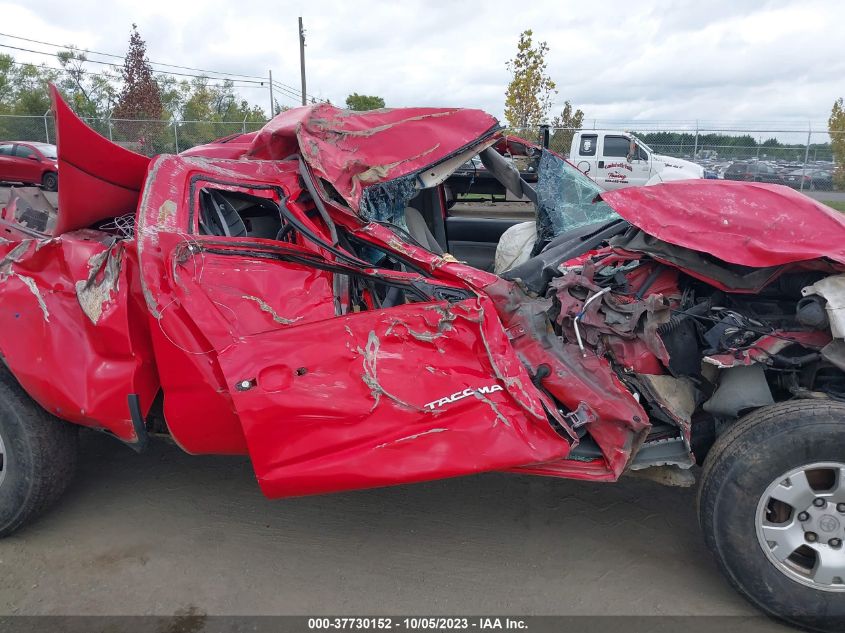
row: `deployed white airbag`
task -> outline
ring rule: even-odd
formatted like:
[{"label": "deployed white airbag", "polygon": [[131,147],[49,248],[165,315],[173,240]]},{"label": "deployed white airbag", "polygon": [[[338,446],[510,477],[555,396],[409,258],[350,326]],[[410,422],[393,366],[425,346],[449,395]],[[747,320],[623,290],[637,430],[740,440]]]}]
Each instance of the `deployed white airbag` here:
[{"label": "deployed white airbag", "polygon": [[500,274],[527,261],[537,239],[536,224],[533,220],[514,225],[503,233],[497,246],[494,263],[494,274]]}]

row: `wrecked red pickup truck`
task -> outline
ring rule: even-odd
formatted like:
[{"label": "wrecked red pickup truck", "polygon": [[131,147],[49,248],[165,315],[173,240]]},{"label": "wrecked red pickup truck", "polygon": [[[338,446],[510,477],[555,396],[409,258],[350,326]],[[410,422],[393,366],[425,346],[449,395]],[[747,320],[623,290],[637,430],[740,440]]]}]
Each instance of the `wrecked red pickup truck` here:
[{"label": "wrecked red pickup truck", "polygon": [[[418,108],[351,113],[323,103],[282,113],[257,133],[232,137],[176,156],[141,157],[116,146],[86,128],[54,93],[62,183],[57,210],[32,191],[20,191],[0,215],[0,351],[6,367],[0,391],[0,535],[16,530],[61,495],[74,470],[77,426],[98,429],[141,451],[153,434],[167,434],[189,454],[249,454],[262,492],[272,498],[407,483],[495,470],[607,482],[640,470],[665,483],[690,484],[701,463],[700,520],[706,541],[733,585],[765,612],[825,629],[845,612],[845,223],[838,213],[782,186],[700,180],[604,193],[560,156],[503,134],[496,119],[478,110]],[[444,183],[454,170],[477,155],[502,186],[537,213],[524,262],[497,275],[449,256],[467,244],[451,237]],[[487,217],[460,229],[491,245],[508,242],[506,226]],[[537,176],[531,184],[512,166],[515,155]]]}]

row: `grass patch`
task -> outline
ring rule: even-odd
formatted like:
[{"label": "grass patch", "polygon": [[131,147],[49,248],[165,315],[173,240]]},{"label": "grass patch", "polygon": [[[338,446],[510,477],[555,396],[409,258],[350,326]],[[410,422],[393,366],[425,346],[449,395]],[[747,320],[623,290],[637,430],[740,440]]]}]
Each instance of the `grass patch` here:
[{"label": "grass patch", "polygon": [[845,212],[845,201],[821,201],[822,203],[835,209],[841,212]]}]

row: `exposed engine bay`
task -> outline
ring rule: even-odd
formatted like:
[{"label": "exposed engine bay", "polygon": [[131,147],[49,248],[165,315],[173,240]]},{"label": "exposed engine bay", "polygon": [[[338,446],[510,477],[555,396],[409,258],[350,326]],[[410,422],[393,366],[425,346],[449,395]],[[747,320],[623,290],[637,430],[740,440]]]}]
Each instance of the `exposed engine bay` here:
[{"label": "exposed engine bay", "polygon": [[[824,262],[765,268],[742,267],[655,239],[621,219],[566,239],[561,247],[553,244],[537,257],[503,275],[549,304],[547,313],[555,334],[564,345],[577,346],[579,355],[603,357],[646,412],[652,425],[627,467],[634,470],[668,465],[686,468],[702,461],[719,431],[752,409],[791,399],[845,400],[845,343],[831,334],[839,329],[836,310],[845,285],[845,275],[834,275]],[[598,458],[602,452],[590,435],[591,423],[580,428],[581,442],[569,459]],[[691,478],[675,477],[673,483],[691,483]]]}]

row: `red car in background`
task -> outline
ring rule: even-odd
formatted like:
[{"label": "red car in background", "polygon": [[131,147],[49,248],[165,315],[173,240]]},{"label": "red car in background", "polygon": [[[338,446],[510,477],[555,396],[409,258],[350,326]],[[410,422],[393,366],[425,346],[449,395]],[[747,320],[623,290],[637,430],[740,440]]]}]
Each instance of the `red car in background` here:
[{"label": "red car in background", "polygon": [[20,182],[28,184],[37,184],[49,191],[56,191],[58,187],[58,174],[57,149],[55,145],[37,142],[26,142],[0,141],[0,182]]}]

